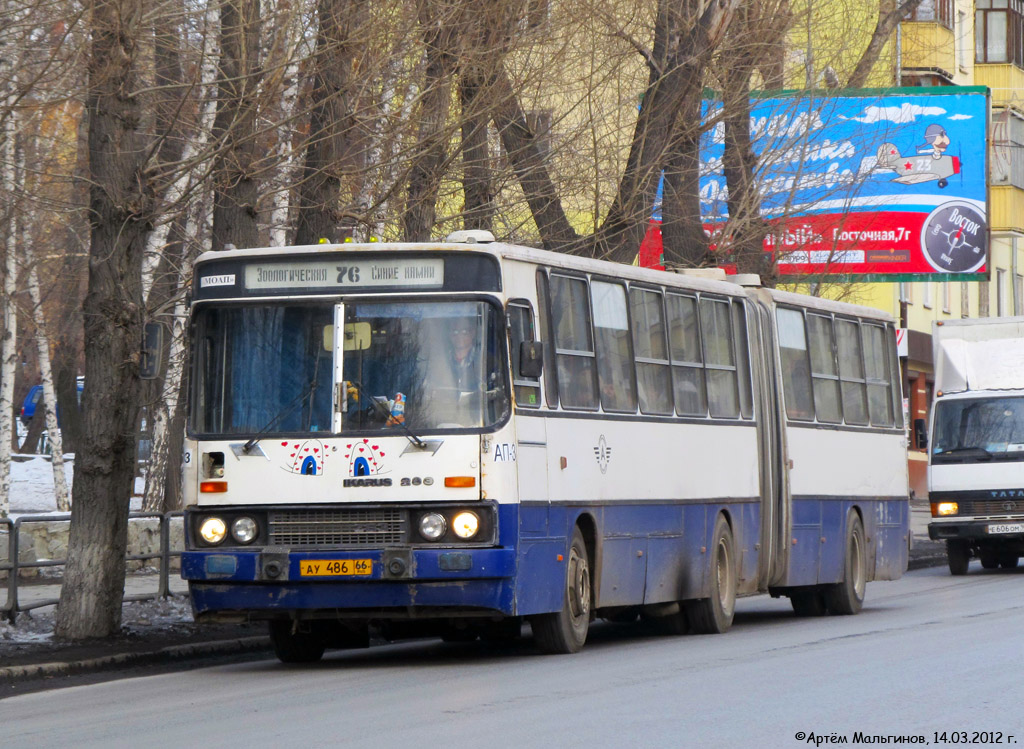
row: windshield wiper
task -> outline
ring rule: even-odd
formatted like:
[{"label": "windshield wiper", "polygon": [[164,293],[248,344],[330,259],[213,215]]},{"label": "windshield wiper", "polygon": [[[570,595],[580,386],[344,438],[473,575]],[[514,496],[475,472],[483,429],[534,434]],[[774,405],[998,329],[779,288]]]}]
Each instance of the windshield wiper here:
[{"label": "windshield wiper", "polygon": [[[410,442],[420,449],[427,449],[427,444],[410,429],[403,420],[393,420],[393,422],[402,428]],[[368,396],[371,406],[376,409],[385,417],[386,421],[392,420],[392,414],[384,404],[371,395]],[[349,379],[348,382],[355,386],[358,393],[365,396],[365,389],[359,381]]]},{"label": "windshield wiper", "polygon": [[283,418],[291,413],[297,405],[301,403],[305,398],[313,394],[317,387],[317,381],[313,380],[307,388],[294,399],[283,407],[264,427],[259,430],[255,436],[250,439],[243,445],[241,449],[244,454],[248,455],[269,430],[278,424]]}]

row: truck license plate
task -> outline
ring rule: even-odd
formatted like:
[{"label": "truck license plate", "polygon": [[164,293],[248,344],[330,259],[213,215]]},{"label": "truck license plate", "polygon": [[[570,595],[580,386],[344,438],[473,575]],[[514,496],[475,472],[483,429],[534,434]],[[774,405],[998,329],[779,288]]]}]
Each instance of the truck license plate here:
[{"label": "truck license plate", "polygon": [[304,577],[311,576],[368,576],[372,574],[372,559],[350,559],[346,560],[300,560],[300,576]]},{"label": "truck license plate", "polygon": [[1020,533],[1024,533],[1024,523],[1004,523],[1000,524],[989,524],[987,528],[988,534],[999,534]]}]

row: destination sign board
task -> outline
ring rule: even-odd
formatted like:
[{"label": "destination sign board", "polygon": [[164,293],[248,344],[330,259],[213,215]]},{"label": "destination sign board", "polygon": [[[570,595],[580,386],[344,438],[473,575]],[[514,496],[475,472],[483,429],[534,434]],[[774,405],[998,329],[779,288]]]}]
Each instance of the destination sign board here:
[{"label": "destination sign board", "polygon": [[370,260],[346,258],[332,259],[308,259],[288,262],[272,261],[247,263],[244,272],[246,290],[331,290],[385,287],[390,288],[438,288],[444,285],[444,260],[440,258],[382,258]]}]

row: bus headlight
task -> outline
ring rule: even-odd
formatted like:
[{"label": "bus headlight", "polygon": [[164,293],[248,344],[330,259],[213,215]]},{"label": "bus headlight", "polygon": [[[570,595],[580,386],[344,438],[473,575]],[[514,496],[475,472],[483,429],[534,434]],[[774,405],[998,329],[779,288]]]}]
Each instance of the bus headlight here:
[{"label": "bus headlight", "polygon": [[463,539],[471,539],[478,533],[480,521],[476,513],[469,511],[464,511],[459,513],[453,518],[452,527],[456,535]]},{"label": "bus headlight", "polygon": [[207,544],[214,545],[221,543],[224,539],[226,535],[227,529],[225,522],[219,517],[208,517],[202,521],[199,530],[200,535]]},{"label": "bus headlight", "polygon": [[258,536],[258,526],[256,522],[253,518],[246,516],[242,516],[235,519],[231,528],[231,534],[234,540],[241,544],[249,544]]},{"label": "bus headlight", "polygon": [[424,539],[431,541],[435,541],[439,539],[444,535],[447,525],[444,516],[435,512],[431,512],[423,515],[419,521],[419,532]]}]

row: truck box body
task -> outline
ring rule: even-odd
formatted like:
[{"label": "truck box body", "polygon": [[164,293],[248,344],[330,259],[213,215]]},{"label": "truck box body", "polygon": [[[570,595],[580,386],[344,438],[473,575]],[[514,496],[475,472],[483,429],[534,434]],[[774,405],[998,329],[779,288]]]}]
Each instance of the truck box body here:
[{"label": "truck box body", "polygon": [[1024,317],[944,321],[933,323],[933,348],[935,367],[935,392],[929,432],[928,484],[933,520],[928,527],[931,539],[946,540],[951,572],[963,575],[972,556],[980,559],[984,568],[1014,567],[1024,551]]}]

